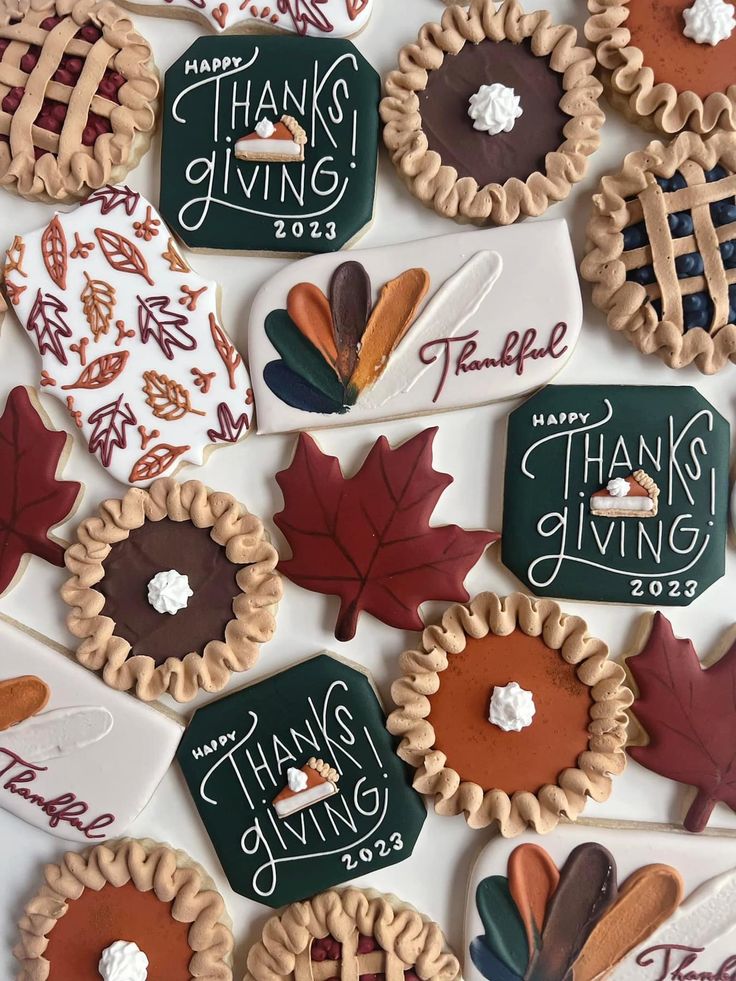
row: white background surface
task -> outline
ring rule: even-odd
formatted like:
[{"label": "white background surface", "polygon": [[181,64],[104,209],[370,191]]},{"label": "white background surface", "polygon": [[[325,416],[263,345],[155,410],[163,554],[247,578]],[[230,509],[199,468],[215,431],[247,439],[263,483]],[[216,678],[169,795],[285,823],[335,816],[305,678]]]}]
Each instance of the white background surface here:
[{"label": "white background surface", "polygon": [[[435,511],[435,523],[457,522],[467,527],[501,527],[505,419],[510,403],[424,418],[319,433],[322,450],[339,456],[346,472],[351,474],[380,432],[396,443],[436,423],[435,466],[456,478]],[[326,647],[367,665],[387,700],[401,650],[416,642],[416,636],[393,630],[364,614],[353,642],[338,645],[332,634],[338,601],[299,589],[286,581],[276,635],[254,670],[231,681],[234,688]],[[492,835],[467,829],[463,818],[440,818],[431,813],[412,859],[360,881],[397,894],[439,920],[456,950],[461,952],[463,911],[467,880],[474,858]],[[653,358],[644,358],[622,338],[612,334],[589,302],[589,288],[583,285],[587,319],[577,353],[558,380],[569,383],[693,384],[733,423],[735,400],[731,365],[717,377],[705,378],[692,368],[675,373]],[[184,849],[211,871],[221,888],[235,924],[235,978],[242,978],[248,946],[258,935],[269,911],[231,893],[175,765],[130,833],[165,840]],[[265,520],[280,548],[284,546],[270,519],[283,503],[273,475],[290,463],[295,436],[252,436],[236,447],[213,452],[204,468],[182,468],[180,478],[198,477],[212,487],[231,492]],[[12,981],[16,967],[10,953],[23,904],[35,892],[43,863],[59,859],[65,844],[0,811],[0,981]],[[360,246],[376,246],[457,231],[459,227],[423,208],[404,188],[382,149],[375,222]],[[688,792],[632,763],[605,806],[590,802],[585,817],[629,818],[644,821],[679,821]],[[649,142],[646,133],[624,122],[609,106],[600,149],[590,160],[588,177],[573,190],[570,200],[549,210],[548,217],[566,217],[570,222],[577,258],[581,259],[591,195],[602,175],[617,168],[624,154]],[[223,283],[223,323],[241,350],[245,350],[248,309],[254,293],[283,260],[218,256],[193,256],[195,269]],[[376,0],[376,13],[356,43],[383,76],[394,65],[399,46],[413,38],[424,21],[438,18],[445,9],[439,0]],[[71,643],[64,624],[65,608],[56,593],[65,573],[33,557],[21,582],[0,603],[0,609],[63,643]],[[735,561],[730,548],[728,574],[691,607],[668,612],[678,634],[692,636],[702,656],[711,652],[734,619]],[[564,607],[586,617],[593,633],[607,640],[616,656],[631,649],[644,609],[568,603]],[[36,384],[39,372],[37,357],[10,314],[0,336],[0,400],[17,383]],[[165,70],[197,36],[201,28],[190,22],[132,15],[142,32],[151,40],[159,67]],[[76,519],[90,515],[100,499],[123,491],[88,454],[75,433],[74,448],[64,475],[84,481],[87,490]],[[14,236],[49,221],[53,209],[0,192],[0,249],[5,250]],[[513,576],[499,564],[494,546],[468,575],[470,594],[486,589],[507,593],[519,587]],[[159,158],[157,142],[127,183],[158,201]],[[549,7],[558,18],[583,26],[583,0],[550,0]],[[42,395],[43,405],[59,428],[70,429],[70,419],[51,395]],[[721,805],[710,825],[736,828],[734,816]],[[519,289],[534,289],[533,261],[528,279]],[[441,606],[427,605],[424,617],[432,617]],[[71,537],[75,519],[59,532]]]}]

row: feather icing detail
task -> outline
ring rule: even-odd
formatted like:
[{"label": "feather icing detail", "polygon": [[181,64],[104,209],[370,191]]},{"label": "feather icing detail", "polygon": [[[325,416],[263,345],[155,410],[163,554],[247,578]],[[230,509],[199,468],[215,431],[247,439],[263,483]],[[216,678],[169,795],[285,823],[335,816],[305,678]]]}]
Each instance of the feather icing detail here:
[{"label": "feather icing detail", "polygon": [[511,853],[508,863],[509,888],[524,925],[527,939],[529,961],[533,960],[539,947],[547,906],[559,883],[559,871],[547,852],[538,845],[531,843],[519,846]]},{"label": "feather icing detail", "polygon": [[311,342],[321,353],[330,365],[334,367],[337,361],[337,349],[335,344],[333,322],[329,302],[322,290],[312,283],[299,283],[290,290],[287,299],[287,311],[291,319],[307,340]]},{"label": "feather icing detail", "polygon": [[347,261],[338,266],[333,273],[330,284],[329,297],[332,314],[335,344],[337,348],[337,372],[344,383],[348,383],[355,370],[360,345],[366,328],[372,305],[370,279],[364,267],[357,261]]},{"label": "feather icing detail", "polygon": [[484,935],[480,935],[470,942],[469,951],[473,964],[483,977],[490,981],[521,981],[519,976],[506,967],[504,963],[495,956],[489,948]]},{"label": "feather icing detail", "polygon": [[281,360],[268,363],[263,372],[264,381],[272,392],[284,403],[300,410],[317,414],[344,414],[349,409],[340,402],[334,401],[311,385],[289,367]]},{"label": "feather icing detail", "polygon": [[415,319],[417,311],[429,288],[430,278],[426,270],[419,268],[406,270],[383,286],[378,300],[369,318],[360,346],[356,368],[350,380],[350,386],[357,394],[376,382],[385,369],[390,357]]},{"label": "feather icing detail", "polygon": [[525,927],[511,894],[508,881],[504,876],[494,875],[483,879],[478,885],[476,892],[476,904],[484,930],[485,945],[492,954],[512,973],[520,977],[524,976],[529,960],[529,955]]},{"label": "feather icing detail", "polygon": [[303,334],[293,322],[285,310],[271,311],[266,320],[265,329],[268,338],[294,376],[297,376],[337,407],[329,411],[342,411],[346,401],[344,388],[331,365],[327,362],[321,353]]},{"label": "feather icing detail", "polygon": [[573,967],[573,981],[592,981],[607,974],[624,956],[652,935],[657,928],[672,916],[682,901],[684,890],[683,879],[679,872],[670,866],[655,864],[638,869],[624,883],[615,902],[596,924]]},{"label": "feather icing detail", "polygon": [[113,727],[113,717],[107,708],[90,706],[53,710],[43,713],[16,726],[3,736],[3,747],[18,755],[27,762],[37,764],[73,754],[104,738]]},{"label": "feather icing detail", "polygon": [[367,408],[378,408],[397,396],[411,390],[422,378],[433,362],[420,365],[417,353],[424,343],[435,339],[454,337],[477,311],[501,275],[504,264],[499,253],[488,251],[482,251],[477,253],[444,282],[425,306],[422,312],[395,351],[390,363],[377,383],[362,393],[359,404]]}]

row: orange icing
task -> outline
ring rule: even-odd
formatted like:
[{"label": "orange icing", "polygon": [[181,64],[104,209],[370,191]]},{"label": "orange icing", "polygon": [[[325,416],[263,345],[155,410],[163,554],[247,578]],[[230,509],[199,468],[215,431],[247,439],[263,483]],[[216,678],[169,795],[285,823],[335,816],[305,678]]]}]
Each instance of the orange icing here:
[{"label": "orange icing", "polygon": [[[295,142],[293,134],[284,123],[280,122],[274,124],[275,128],[273,134],[265,139]],[[253,132],[242,138],[246,140],[259,140],[263,139],[257,132]]]},{"label": "orange icing", "polygon": [[631,45],[640,49],[643,53],[645,66],[652,69],[656,83],[668,82],[680,92],[690,90],[703,98],[714,92],[724,92],[728,86],[736,82],[736,31],[727,39],[714,46],[698,43],[683,34],[684,23],[683,11],[692,5],[692,0],[632,0],[628,3],[629,15],[624,25],[631,33]]},{"label": "orange icing", "polygon": [[[449,655],[449,667],[440,673],[440,689],[430,697],[431,712],[428,720],[435,730],[435,746],[447,756],[447,766],[459,772],[461,780],[474,782],[485,790],[498,789],[510,794],[519,791],[538,792],[544,784],[555,784],[562,769],[576,766],[579,755],[587,749],[589,716],[592,700],[588,687],[578,680],[573,666],[566,663],[559,652],[548,648],[540,638],[529,637],[518,630],[505,638],[491,634],[481,639],[468,638],[464,651]],[[532,724],[520,732],[505,732],[488,721],[490,702],[494,686],[504,686],[512,681],[532,692],[536,709]]]},{"label": "orange icing", "polygon": [[67,911],[48,934],[49,942],[44,955],[51,965],[49,981],[100,981],[98,965],[103,950],[117,940],[133,941],[149,959],[148,981],[190,981],[189,964],[193,954],[188,942],[189,924],[176,923],[171,914],[171,903],[159,902],[153,891],[139,892],[131,882],[119,888],[107,884],[98,892],[86,888],[79,898],[70,902]]},{"label": "orange icing", "polygon": [[[302,793],[317,786],[327,783],[328,781],[319,774],[316,770],[308,766],[306,766],[300,769],[307,776],[307,785]],[[286,799],[296,796],[300,793],[291,790],[287,783],[286,787],[274,798],[273,803],[279,802]]]},{"label": "orange icing", "polygon": [[[647,498],[650,496],[648,492],[633,476],[625,477],[630,489],[627,497],[643,497]],[[605,487],[596,491],[594,496],[599,497],[608,496],[612,496],[610,492]]]},{"label": "orange icing", "polygon": [[330,304],[324,292],[312,283],[300,283],[291,288],[287,298],[287,312],[300,331],[323,355],[333,366],[337,359],[337,350],[334,338],[334,327]]},{"label": "orange icing", "polygon": [[42,710],[48,702],[50,695],[50,691],[47,685],[40,679],[34,676],[22,676],[0,682],[0,732],[33,716]]},{"label": "orange icing", "polygon": [[558,870],[548,853],[537,844],[530,843],[517,847],[510,855],[508,865],[508,877],[509,889],[524,924],[529,950],[530,959],[534,956],[536,949],[536,938],[541,935],[548,904],[557,887],[560,877]]}]

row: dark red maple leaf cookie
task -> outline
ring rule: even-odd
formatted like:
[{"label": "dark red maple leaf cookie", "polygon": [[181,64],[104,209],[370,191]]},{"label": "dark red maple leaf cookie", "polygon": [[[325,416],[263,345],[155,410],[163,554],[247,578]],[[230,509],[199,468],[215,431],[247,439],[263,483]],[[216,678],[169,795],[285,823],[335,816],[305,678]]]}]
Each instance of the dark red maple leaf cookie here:
[{"label": "dark red maple leaf cookie", "polygon": [[641,765],[665,777],[695,787],[698,793],[685,818],[684,827],[691,832],[699,832],[705,829],[715,804],[721,801],[736,811],[736,641],[719,660],[707,667],[702,666],[691,640],[675,638],[671,623],[661,613],[655,613],[648,640],[639,654],[627,660],[627,666],[638,688],[638,695],[632,710],[646,732],[649,741],[645,746],[629,746],[628,753]]},{"label": "dark red maple leaf cookie", "polygon": [[0,422],[0,563],[0,595],[11,585],[19,572],[25,555],[34,554],[58,566],[64,565],[64,547],[49,536],[50,529],[67,519],[74,510],[81,488],[79,482],[58,480],[56,476],[60,461],[70,438],[67,434],[46,428],[25,387],[19,385],[10,392]]},{"label": "dark red maple leaf cookie", "polygon": [[465,601],[469,598],[462,582],[488,546],[501,536],[491,531],[466,531],[456,525],[431,527],[428,522],[443,491],[452,483],[452,477],[432,469],[432,445],[437,429],[432,427],[397,448],[391,448],[385,437],[379,437],[356,475],[345,479],[337,458],[324,455],[311,437],[301,433],[292,465],[275,477],[284,495],[285,508],[273,518],[292,549],[293,557],[278,566],[287,577],[308,590],[341,597],[341,607],[334,636],[343,642],[354,637],[359,615],[364,609],[387,624],[402,629],[420,630],[424,627],[417,608],[427,600]]}]

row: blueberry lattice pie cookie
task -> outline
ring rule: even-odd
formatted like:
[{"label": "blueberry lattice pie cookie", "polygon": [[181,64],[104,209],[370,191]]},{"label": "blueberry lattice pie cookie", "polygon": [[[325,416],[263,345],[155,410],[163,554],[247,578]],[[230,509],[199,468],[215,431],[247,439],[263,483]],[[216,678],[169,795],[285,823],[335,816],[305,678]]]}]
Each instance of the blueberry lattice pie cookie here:
[{"label": "blueberry lattice pie cookie", "polygon": [[65,202],[86,196],[90,190],[122,180],[147,150],[154,127],[159,83],[149,44],[134,29],[129,17],[110,0],[0,0],[0,185],[31,199]]},{"label": "blueberry lattice pie cookie", "polygon": [[718,131],[705,140],[693,133],[682,133],[668,147],[657,141],[626,157],[620,173],[603,179],[588,228],[589,248],[582,265],[583,276],[594,284],[593,299],[596,306],[607,314],[609,327],[624,333],[643,354],[657,354],[669,367],[680,368],[694,363],[704,374],[714,374],[736,358],[736,134]]}]

